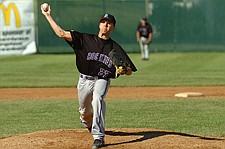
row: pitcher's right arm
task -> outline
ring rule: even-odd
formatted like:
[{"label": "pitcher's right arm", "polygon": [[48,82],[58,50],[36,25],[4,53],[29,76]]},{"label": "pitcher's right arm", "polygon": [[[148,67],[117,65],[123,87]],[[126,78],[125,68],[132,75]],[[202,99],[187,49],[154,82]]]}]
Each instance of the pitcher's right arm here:
[{"label": "pitcher's right arm", "polygon": [[43,14],[49,23],[56,35],[61,38],[65,39],[69,41],[72,41],[72,37],[70,32],[68,31],[63,30],[58,24],[57,26],[57,24],[54,20],[51,15],[51,12],[50,5],[47,11],[44,11],[43,6],[42,8],[43,3],[41,6],[42,15]]}]

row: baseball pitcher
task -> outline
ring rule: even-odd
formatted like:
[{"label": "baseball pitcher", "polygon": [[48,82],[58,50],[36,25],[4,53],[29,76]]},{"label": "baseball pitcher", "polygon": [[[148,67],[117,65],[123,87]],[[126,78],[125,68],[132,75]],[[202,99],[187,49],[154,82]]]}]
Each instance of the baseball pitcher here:
[{"label": "baseball pitcher", "polygon": [[60,27],[54,20],[51,15],[51,11],[50,7],[42,4],[41,9],[43,14],[49,23],[56,35],[61,38],[66,40],[66,41],[73,49],[75,53],[76,57],[76,65],[80,75],[77,87],[78,91],[79,111],[80,115],[80,119],[82,123],[90,132],[93,136],[94,142],[92,146],[93,149],[100,148],[104,146],[105,127],[105,115],[106,107],[104,99],[110,85],[110,78],[117,78],[121,75],[130,75],[137,70],[135,66],[131,60],[120,45],[110,38],[110,34],[114,29],[116,24],[116,20],[114,16],[108,13],[105,14],[99,18],[99,31],[97,35],[91,34],[83,33],[73,30],[65,30]]}]

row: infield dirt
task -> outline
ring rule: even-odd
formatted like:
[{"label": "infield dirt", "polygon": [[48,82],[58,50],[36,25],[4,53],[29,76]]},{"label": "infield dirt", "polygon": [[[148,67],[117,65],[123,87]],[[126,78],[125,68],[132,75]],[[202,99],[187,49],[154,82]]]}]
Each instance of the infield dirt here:
[{"label": "infield dirt", "polygon": [[[203,93],[203,97],[225,97],[225,87],[221,86],[212,86],[210,87],[111,87],[106,97],[106,99],[115,98],[138,99],[149,98],[171,98],[175,97],[175,94],[183,92],[198,92]],[[0,91],[0,99],[20,99],[22,98],[27,99],[32,98],[39,99],[55,99],[53,98],[61,99],[65,99],[69,98],[76,99],[77,97],[77,89],[75,88],[1,88]]]},{"label": "infield dirt", "polygon": [[[106,145],[102,148],[133,149],[225,149],[225,138],[204,137],[165,130],[156,130],[147,128],[111,129],[106,129],[106,135],[105,139]],[[91,148],[93,141],[91,134],[85,129],[67,130],[57,130],[41,131],[0,139],[0,149],[84,149]],[[106,99],[119,98],[135,99],[156,98],[178,98],[173,95],[182,92],[199,92],[203,93],[203,97],[218,98],[216,97],[225,98],[225,87],[125,87],[111,87],[107,95]],[[75,88],[2,88],[0,91],[0,100],[21,99],[66,99],[70,98],[77,99],[77,93]]]}]

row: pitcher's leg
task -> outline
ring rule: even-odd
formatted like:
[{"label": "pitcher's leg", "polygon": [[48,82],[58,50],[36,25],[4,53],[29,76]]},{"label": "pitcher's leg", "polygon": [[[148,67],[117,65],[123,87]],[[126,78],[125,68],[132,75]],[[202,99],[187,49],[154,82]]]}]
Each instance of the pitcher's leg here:
[{"label": "pitcher's leg", "polygon": [[78,93],[79,107],[80,119],[84,127],[89,128],[92,126],[92,118],[93,120],[92,107],[91,103],[92,101],[92,88],[94,87],[89,84],[92,83],[88,80],[87,80],[80,78],[79,80],[77,90],[78,88]]},{"label": "pitcher's leg", "polygon": [[95,139],[104,140],[105,130],[105,117],[106,105],[104,99],[105,96],[108,90],[110,84],[110,80],[109,80],[100,79],[96,81],[93,92],[93,99],[92,103],[93,111],[93,117],[92,130],[93,138]]}]

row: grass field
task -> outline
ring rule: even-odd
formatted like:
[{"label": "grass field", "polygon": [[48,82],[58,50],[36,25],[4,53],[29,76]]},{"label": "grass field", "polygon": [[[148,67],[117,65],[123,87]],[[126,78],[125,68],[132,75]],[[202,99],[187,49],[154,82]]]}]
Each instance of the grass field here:
[{"label": "grass field", "polygon": [[[172,98],[166,99],[145,99],[141,100],[137,99],[121,99],[107,100],[106,128],[131,128],[135,127],[142,128],[150,128],[172,130],[192,134],[211,136],[225,136],[225,119],[224,115],[225,111],[225,99],[217,98],[195,98],[194,100],[184,99],[179,100]],[[138,70],[132,77],[122,77],[112,81],[112,86],[225,86],[225,66],[224,68],[225,53],[212,53],[152,53],[150,61],[140,61],[140,54],[130,54],[131,58],[137,66]],[[65,99],[60,99],[54,100],[48,99],[44,100],[36,99],[20,99],[16,100],[0,100],[0,137],[4,137],[19,134],[41,130],[64,129],[71,129],[82,128],[78,119],[77,104],[77,100]],[[60,54],[56,55],[41,55],[19,56],[8,56],[0,57],[0,88],[39,87],[75,87],[77,83],[78,73],[74,67],[75,63],[75,58],[73,54],[67,54],[65,55]]]},{"label": "grass field", "polygon": [[[112,80],[112,86],[225,86],[225,69],[224,65],[225,59],[225,53],[215,52],[195,53],[153,53],[150,57],[151,61],[142,61],[140,58],[140,54],[130,54],[131,59],[133,60],[138,70],[132,77],[122,77]],[[0,57],[0,69],[1,67],[0,76],[0,88],[13,87],[72,87],[76,86],[79,74],[75,66],[75,58],[74,54],[60,54],[56,55],[41,55],[19,56],[14,56]]]},{"label": "grass field", "polygon": [[[206,99],[198,98],[193,100],[185,99],[180,100],[174,99],[136,99],[132,100],[126,99],[122,99],[106,100],[107,105],[106,120],[106,128],[150,128],[166,130],[173,130],[173,131],[206,136],[216,136],[225,137],[225,121],[224,117],[225,109],[225,99]],[[3,137],[32,132],[41,130],[72,129],[83,128],[79,120],[79,115],[77,111],[78,107],[78,103],[77,100],[65,99],[50,100],[30,99],[17,99],[19,100],[0,101],[0,137]]]}]

